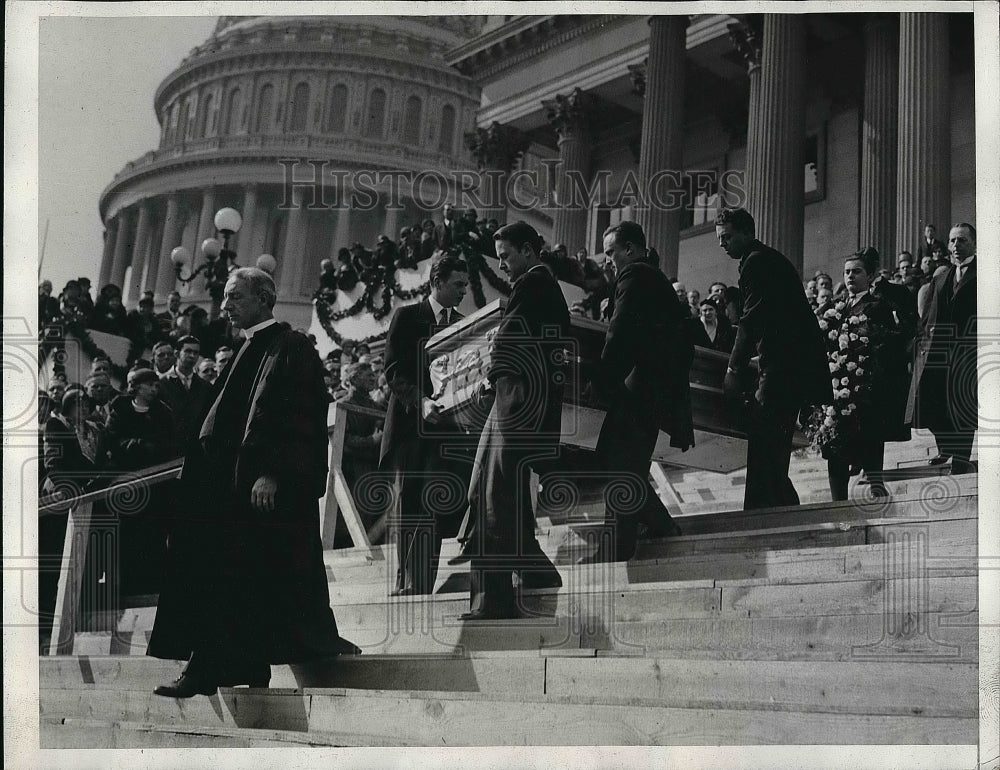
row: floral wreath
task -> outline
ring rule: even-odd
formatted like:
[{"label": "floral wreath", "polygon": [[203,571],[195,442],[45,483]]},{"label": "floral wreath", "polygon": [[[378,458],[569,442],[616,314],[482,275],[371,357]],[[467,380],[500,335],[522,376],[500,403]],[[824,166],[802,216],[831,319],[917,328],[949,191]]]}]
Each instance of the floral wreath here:
[{"label": "floral wreath", "polygon": [[833,394],[833,403],[815,407],[805,427],[805,434],[812,444],[824,457],[847,454],[854,447],[860,432],[858,407],[869,402],[872,386],[875,360],[872,356],[872,350],[876,343],[877,329],[870,326],[867,314],[850,315],[848,303],[840,298],[831,306],[820,307],[815,311],[827,345],[827,356]]}]

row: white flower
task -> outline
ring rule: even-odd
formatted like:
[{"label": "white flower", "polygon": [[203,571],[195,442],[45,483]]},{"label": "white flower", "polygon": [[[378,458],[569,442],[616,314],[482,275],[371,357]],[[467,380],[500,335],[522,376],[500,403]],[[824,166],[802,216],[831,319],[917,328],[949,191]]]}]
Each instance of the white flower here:
[{"label": "white flower", "polygon": [[[826,427],[833,427],[834,423],[833,417],[829,416],[824,419],[823,425]],[[833,411],[835,415],[835,410],[833,410]]]},{"label": "white flower", "polygon": [[839,380],[837,379],[832,379],[832,386],[835,390],[839,385]]},{"label": "white flower", "polygon": [[849,379],[848,377],[844,377],[840,380],[840,384],[845,386],[849,385]]},{"label": "white flower", "polygon": [[859,323],[862,323],[868,320],[866,315],[864,314],[860,314],[860,315],[856,317],[859,319]]},{"label": "white flower", "polygon": [[865,372],[865,370],[864,369],[859,367],[857,370],[857,375],[859,376],[863,376]]},{"label": "white flower", "polygon": [[859,322],[859,320],[857,316],[851,316],[849,319],[849,324],[853,325],[857,325]]},{"label": "white flower", "polygon": [[848,334],[840,334],[838,339],[842,342],[846,342],[850,339],[849,338]]},{"label": "white flower", "polygon": [[835,373],[838,371],[839,367],[837,363],[831,362],[828,364],[831,373]]},{"label": "white flower", "polygon": [[850,390],[846,388],[841,391],[841,393],[842,397],[846,399],[850,397]]},{"label": "white flower", "polygon": [[858,361],[859,363],[863,363],[866,359],[867,357],[863,355],[859,355],[858,357]]},{"label": "white flower", "polygon": [[863,337],[860,337],[860,341],[864,344],[868,344],[869,340],[869,337],[865,336],[861,336]]},{"label": "white flower", "polygon": [[839,348],[842,350],[846,350],[849,346],[849,342],[845,339],[841,338],[838,344],[839,344]]},{"label": "white flower", "polygon": [[843,301],[838,301],[835,305],[836,310],[841,311],[845,309],[846,305]]},{"label": "white flower", "polygon": [[855,411],[857,409],[857,405],[853,403],[849,403],[848,407],[851,412]]},{"label": "white flower", "polygon": [[829,325],[826,321],[821,319],[820,321],[819,319],[819,325],[822,330],[827,330]]},{"label": "white flower", "polygon": [[835,415],[836,411],[835,407],[829,405],[826,409],[826,414],[831,417]]},{"label": "white flower", "polygon": [[851,332],[853,333],[850,333],[849,337],[851,341],[856,341],[859,339],[859,335],[855,333]]},{"label": "white flower", "polygon": [[855,385],[854,387],[854,391],[856,392],[860,391],[861,387],[860,385]]},{"label": "white flower", "polygon": [[847,362],[846,367],[849,372],[853,372],[854,371],[858,368],[856,363],[852,362]]},{"label": "white flower", "polygon": [[848,409],[842,409],[841,412],[842,415],[847,416],[850,414],[850,410]]},{"label": "white flower", "polygon": [[824,312],[823,317],[828,318],[833,318],[838,315],[836,309],[830,308]]},{"label": "white flower", "polygon": [[837,339],[838,334],[836,330],[834,330],[829,332],[828,337],[828,338],[832,340]]}]

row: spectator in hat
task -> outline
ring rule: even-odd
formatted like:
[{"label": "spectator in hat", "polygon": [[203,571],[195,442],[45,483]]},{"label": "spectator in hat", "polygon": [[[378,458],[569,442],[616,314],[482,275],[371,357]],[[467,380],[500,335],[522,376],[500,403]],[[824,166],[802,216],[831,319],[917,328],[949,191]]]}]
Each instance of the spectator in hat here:
[{"label": "spectator in hat", "polygon": [[725,316],[720,316],[715,303],[707,297],[699,303],[699,318],[691,320],[693,342],[695,346],[706,348],[726,353],[731,352],[735,338],[735,333]]},{"label": "spectator in hat", "polygon": [[196,369],[198,377],[210,385],[214,384],[218,375],[214,359],[205,358],[198,362]]},{"label": "spectator in hat", "polygon": [[127,377],[127,398],[117,398],[112,405],[108,426],[112,455],[117,466],[126,470],[137,470],[164,462],[178,455],[178,448],[171,409],[158,398],[160,379],[152,370],[132,368]]},{"label": "spectator in hat", "polygon": [[176,360],[176,356],[174,348],[172,344],[164,340],[156,343],[153,347],[153,363],[156,374],[161,377],[167,374],[174,365]]}]

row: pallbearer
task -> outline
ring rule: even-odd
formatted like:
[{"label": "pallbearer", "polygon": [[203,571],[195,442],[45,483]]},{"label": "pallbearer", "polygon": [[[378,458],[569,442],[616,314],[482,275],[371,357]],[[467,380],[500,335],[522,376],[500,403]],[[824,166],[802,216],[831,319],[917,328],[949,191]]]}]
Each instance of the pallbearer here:
[{"label": "pallbearer", "polygon": [[643,522],[651,536],[676,536],[680,531],[648,482],[651,458],[661,429],[671,434],[671,445],[685,450],[694,444],[688,376],[693,356],[688,305],[681,302],[665,274],[648,263],[645,235],[640,225],[627,220],[604,231],[604,251],[616,270],[614,309],[601,355],[598,384],[603,389],[610,405],[596,446],[599,472],[607,474],[608,484],[605,491],[605,533],[595,554],[579,560],[583,563],[628,559],[635,553],[638,524]]},{"label": "pallbearer", "polygon": [[524,584],[540,587],[561,585],[558,573],[537,544],[529,485],[532,465],[556,457],[559,451],[564,373],[563,353],[569,336],[569,313],[558,282],[537,257],[543,240],[526,222],[516,222],[500,229],[493,235],[501,269],[513,280],[513,289],[496,334],[487,379],[495,399],[481,435],[470,486],[471,524],[471,609],[462,620],[509,618],[519,615],[512,577],[518,571]]}]

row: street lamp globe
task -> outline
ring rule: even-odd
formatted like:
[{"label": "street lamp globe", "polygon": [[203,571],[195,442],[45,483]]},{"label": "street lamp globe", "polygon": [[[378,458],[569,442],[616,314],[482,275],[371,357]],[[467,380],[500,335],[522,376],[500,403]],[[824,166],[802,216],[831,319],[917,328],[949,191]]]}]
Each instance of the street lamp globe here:
[{"label": "street lamp globe", "polygon": [[271,255],[266,253],[259,256],[256,261],[256,266],[269,274],[273,274],[276,267],[276,259]]},{"label": "street lamp globe", "polygon": [[202,252],[208,261],[214,261],[220,254],[222,246],[218,240],[214,238],[207,238],[202,242],[201,247]]},{"label": "street lamp globe", "polygon": [[178,246],[173,249],[170,254],[170,259],[174,266],[179,269],[190,262],[191,258],[190,250],[183,246]]},{"label": "street lamp globe", "polygon": [[242,218],[239,212],[232,208],[227,207],[221,209],[215,214],[214,223],[216,229],[227,237],[239,231],[242,225]]}]

